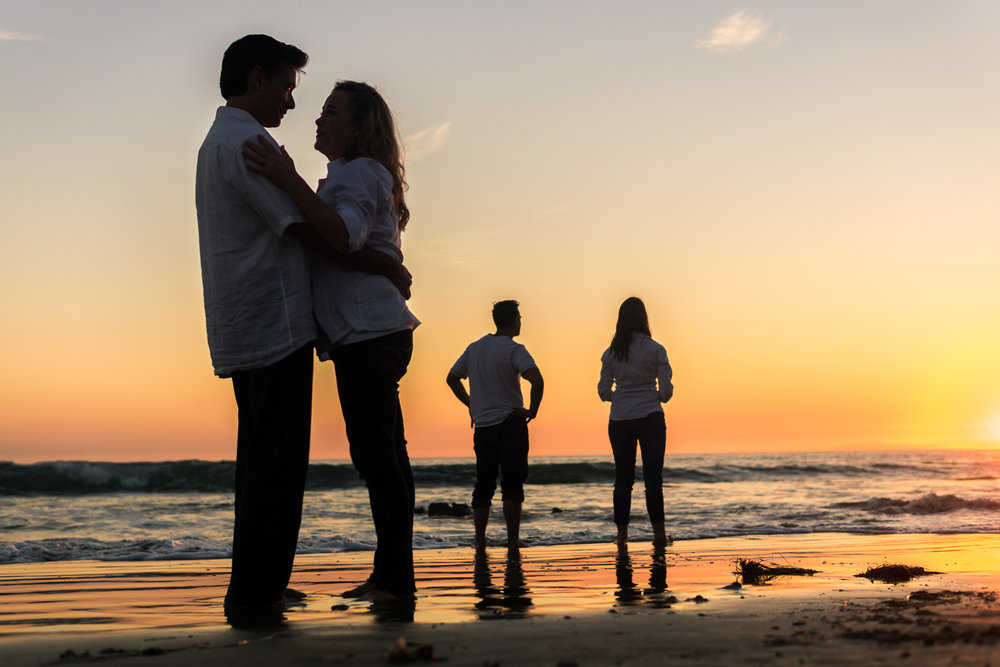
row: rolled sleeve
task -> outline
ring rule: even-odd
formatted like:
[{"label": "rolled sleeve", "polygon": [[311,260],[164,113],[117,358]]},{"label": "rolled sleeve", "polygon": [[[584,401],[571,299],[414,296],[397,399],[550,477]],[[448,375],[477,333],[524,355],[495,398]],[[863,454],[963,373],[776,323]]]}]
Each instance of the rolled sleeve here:
[{"label": "rolled sleeve", "polygon": [[673,394],[672,375],[672,370],[665,350],[661,347],[658,351],[657,360],[657,371],[658,395],[660,402],[665,403],[671,399]]},{"label": "rolled sleeve", "polygon": [[452,367],[450,373],[462,379],[468,378],[469,373],[468,352],[467,348]]},{"label": "rolled sleeve", "polygon": [[385,177],[389,176],[387,171],[376,162],[365,158],[357,158],[341,166],[331,163],[328,173],[327,187],[322,188],[321,195],[337,212],[343,221],[348,234],[348,252],[356,252],[362,249],[372,233],[377,217],[378,204],[386,195]]},{"label": "rolled sleeve", "polygon": [[537,365],[531,356],[523,345],[518,345],[514,349],[512,355],[512,365],[518,374],[523,374],[523,372],[531,368],[537,368]]},{"label": "rolled sleeve", "polygon": [[610,362],[610,350],[604,353],[601,360],[601,369],[599,381],[597,387],[598,394],[601,400],[605,402],[610,402],[613,397],[613,384],[614,380],[612,366]]}]

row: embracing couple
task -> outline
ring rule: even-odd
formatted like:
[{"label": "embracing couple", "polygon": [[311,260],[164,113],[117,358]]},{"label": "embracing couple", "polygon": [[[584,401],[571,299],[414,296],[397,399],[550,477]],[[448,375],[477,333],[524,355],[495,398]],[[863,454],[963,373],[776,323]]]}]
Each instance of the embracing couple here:
[{"label": "embracing couple", "polygon": [[412,596],[415,590],[412,551],[414,490],[397,389],[411,359],[413,330],[419,323],[406,306],[411,278],[403,265],[399,238],[410,216],[403,197],[406,185],[399,141],[391,112],[379,93],[365,83],[338,81],[317,118],[315,148],[329,159],[327,176],[314,191],[298,174],[290,157],[268,134],[294,106],[293,92],[309,56],[299,49],[264,35],[248,35],[231,44],[224,54],[219,87],[225,100],[197,156],[196,198],[208,340],[215,374],[232,380],[238,411],[235,511],[231,577],[226,598],[226,612],[235,615],[279,610],[285,600],[302,595],[287,587],[296,549],[309,456],[314,349],[323,360],[333,360],[352,461],[368,487],[378,542],[371,577],[348,595],[387,599]]}]

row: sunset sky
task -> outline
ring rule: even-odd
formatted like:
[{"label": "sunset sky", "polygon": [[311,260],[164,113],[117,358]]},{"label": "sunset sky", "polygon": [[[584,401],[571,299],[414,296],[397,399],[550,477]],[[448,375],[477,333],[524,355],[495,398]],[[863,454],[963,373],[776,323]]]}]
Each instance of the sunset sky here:
[{"label": "sunset sky", "polygon": [[[303,48],[311,59],[284,124],[273,132],[310,182],[324,175],[324,159],[312,149],[314,121],[334,81],[346,78],[370,81],[387,96],[405,138],[412,218],[403,238],[406,263],[414,276],[412,310],[422,321],[401,396],[412,457],[472,455],[468,417],[443,380],[466,344],[491,329],[491,302],[512,297],[522,302],[522,337],[546,379],[546,395],[531,436],[534,455],[607,454],[607,407],[596,395],[600,356],[612,336],[618,304],[632,294],[647,302],[654,337],[666,346],[675,372],[676,396],[667,408],[668,453],[1000,446],[1000,2],[575,2],[296,2],[291,10],[270,2],[165,2],[28,0],[0,2],[0,85],[4,99],[0,132],[0,278],[0,459],[13,461],[229,459],[235,455],[236,410],[230,381],[213,377],[205,336],[194,202],[195,155],[221,101],[217,85],[222,52],[238,36],[262,31]],[[313,459],[347,457],[332,366],[320,364],[315,379]]]}]

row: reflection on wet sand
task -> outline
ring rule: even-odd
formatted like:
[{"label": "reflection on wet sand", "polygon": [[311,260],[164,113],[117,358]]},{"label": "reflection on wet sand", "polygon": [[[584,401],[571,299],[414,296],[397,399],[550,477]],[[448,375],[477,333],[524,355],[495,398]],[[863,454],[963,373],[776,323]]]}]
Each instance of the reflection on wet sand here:
[{"label": "reflection on wet sand", "polygon": [[617,587],[614,595],[616,600],[615,606],[634,606],[643,604],[658,608],[668,607],[678,600],[674,595],[667,595],[667,585],[666,576],[667,570],[666,553],[664,547],[655,547],[652,552],[649,567],[648,587],[642,591],[634,582],[632,557],[626,548],[619,549],[615,560]]},{"label": "reflection on wet sand", "polygon": [[479,599],[475,606],[482,621],[503,618],[523,618],[529,615],[529,610],[533,605],[524,575],[520,551],[516,549],[512,549],[507,552],[503,589],[493,586],[489,557],[484,549],[476,552],[473,575],[474,588]]},{"label": "reflection on wet sand", "polygon": [[416,609],[416,597],[411,595],[391,599],[373,600],[369,603],[369,611],[374,615],[377,622],[386,623],[413,622]]}]

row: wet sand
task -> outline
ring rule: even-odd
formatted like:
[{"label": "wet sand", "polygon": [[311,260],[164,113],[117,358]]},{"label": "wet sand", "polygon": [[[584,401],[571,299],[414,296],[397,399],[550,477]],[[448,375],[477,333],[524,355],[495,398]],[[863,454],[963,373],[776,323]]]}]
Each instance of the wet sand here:
[{"label": "wet sand", "polygon": [[[432,657],[457,665],[826,664],[1000,664],[1000,535],[818,535],[727,538],[679,542],[658,554],[647,544],[634,543],[623,556],[610,543],[527,548],[510,560],[505,549],[490,549],[483,559],[467,548],[416,551],[419,593],[414,605],[378,607],[336,596],[365,579],[372,552],[298,556],[291,585],[310,594],[303,605],[288,608],[282,625],[251,630],[229,628],[220,606],[228,578],[228,560],[109,563],[85,561],[0,566],[0,662],[6,665],[80,664],[113,661],[115,665],[270,664],[386,664],[390,658],[420,660]],[[813,576],[789,576],[735,588],[734,558],[754,558],[818,570]],[[869,581],[853,575],[886,562],[896,562],[940,572],[897,585]]]}]

